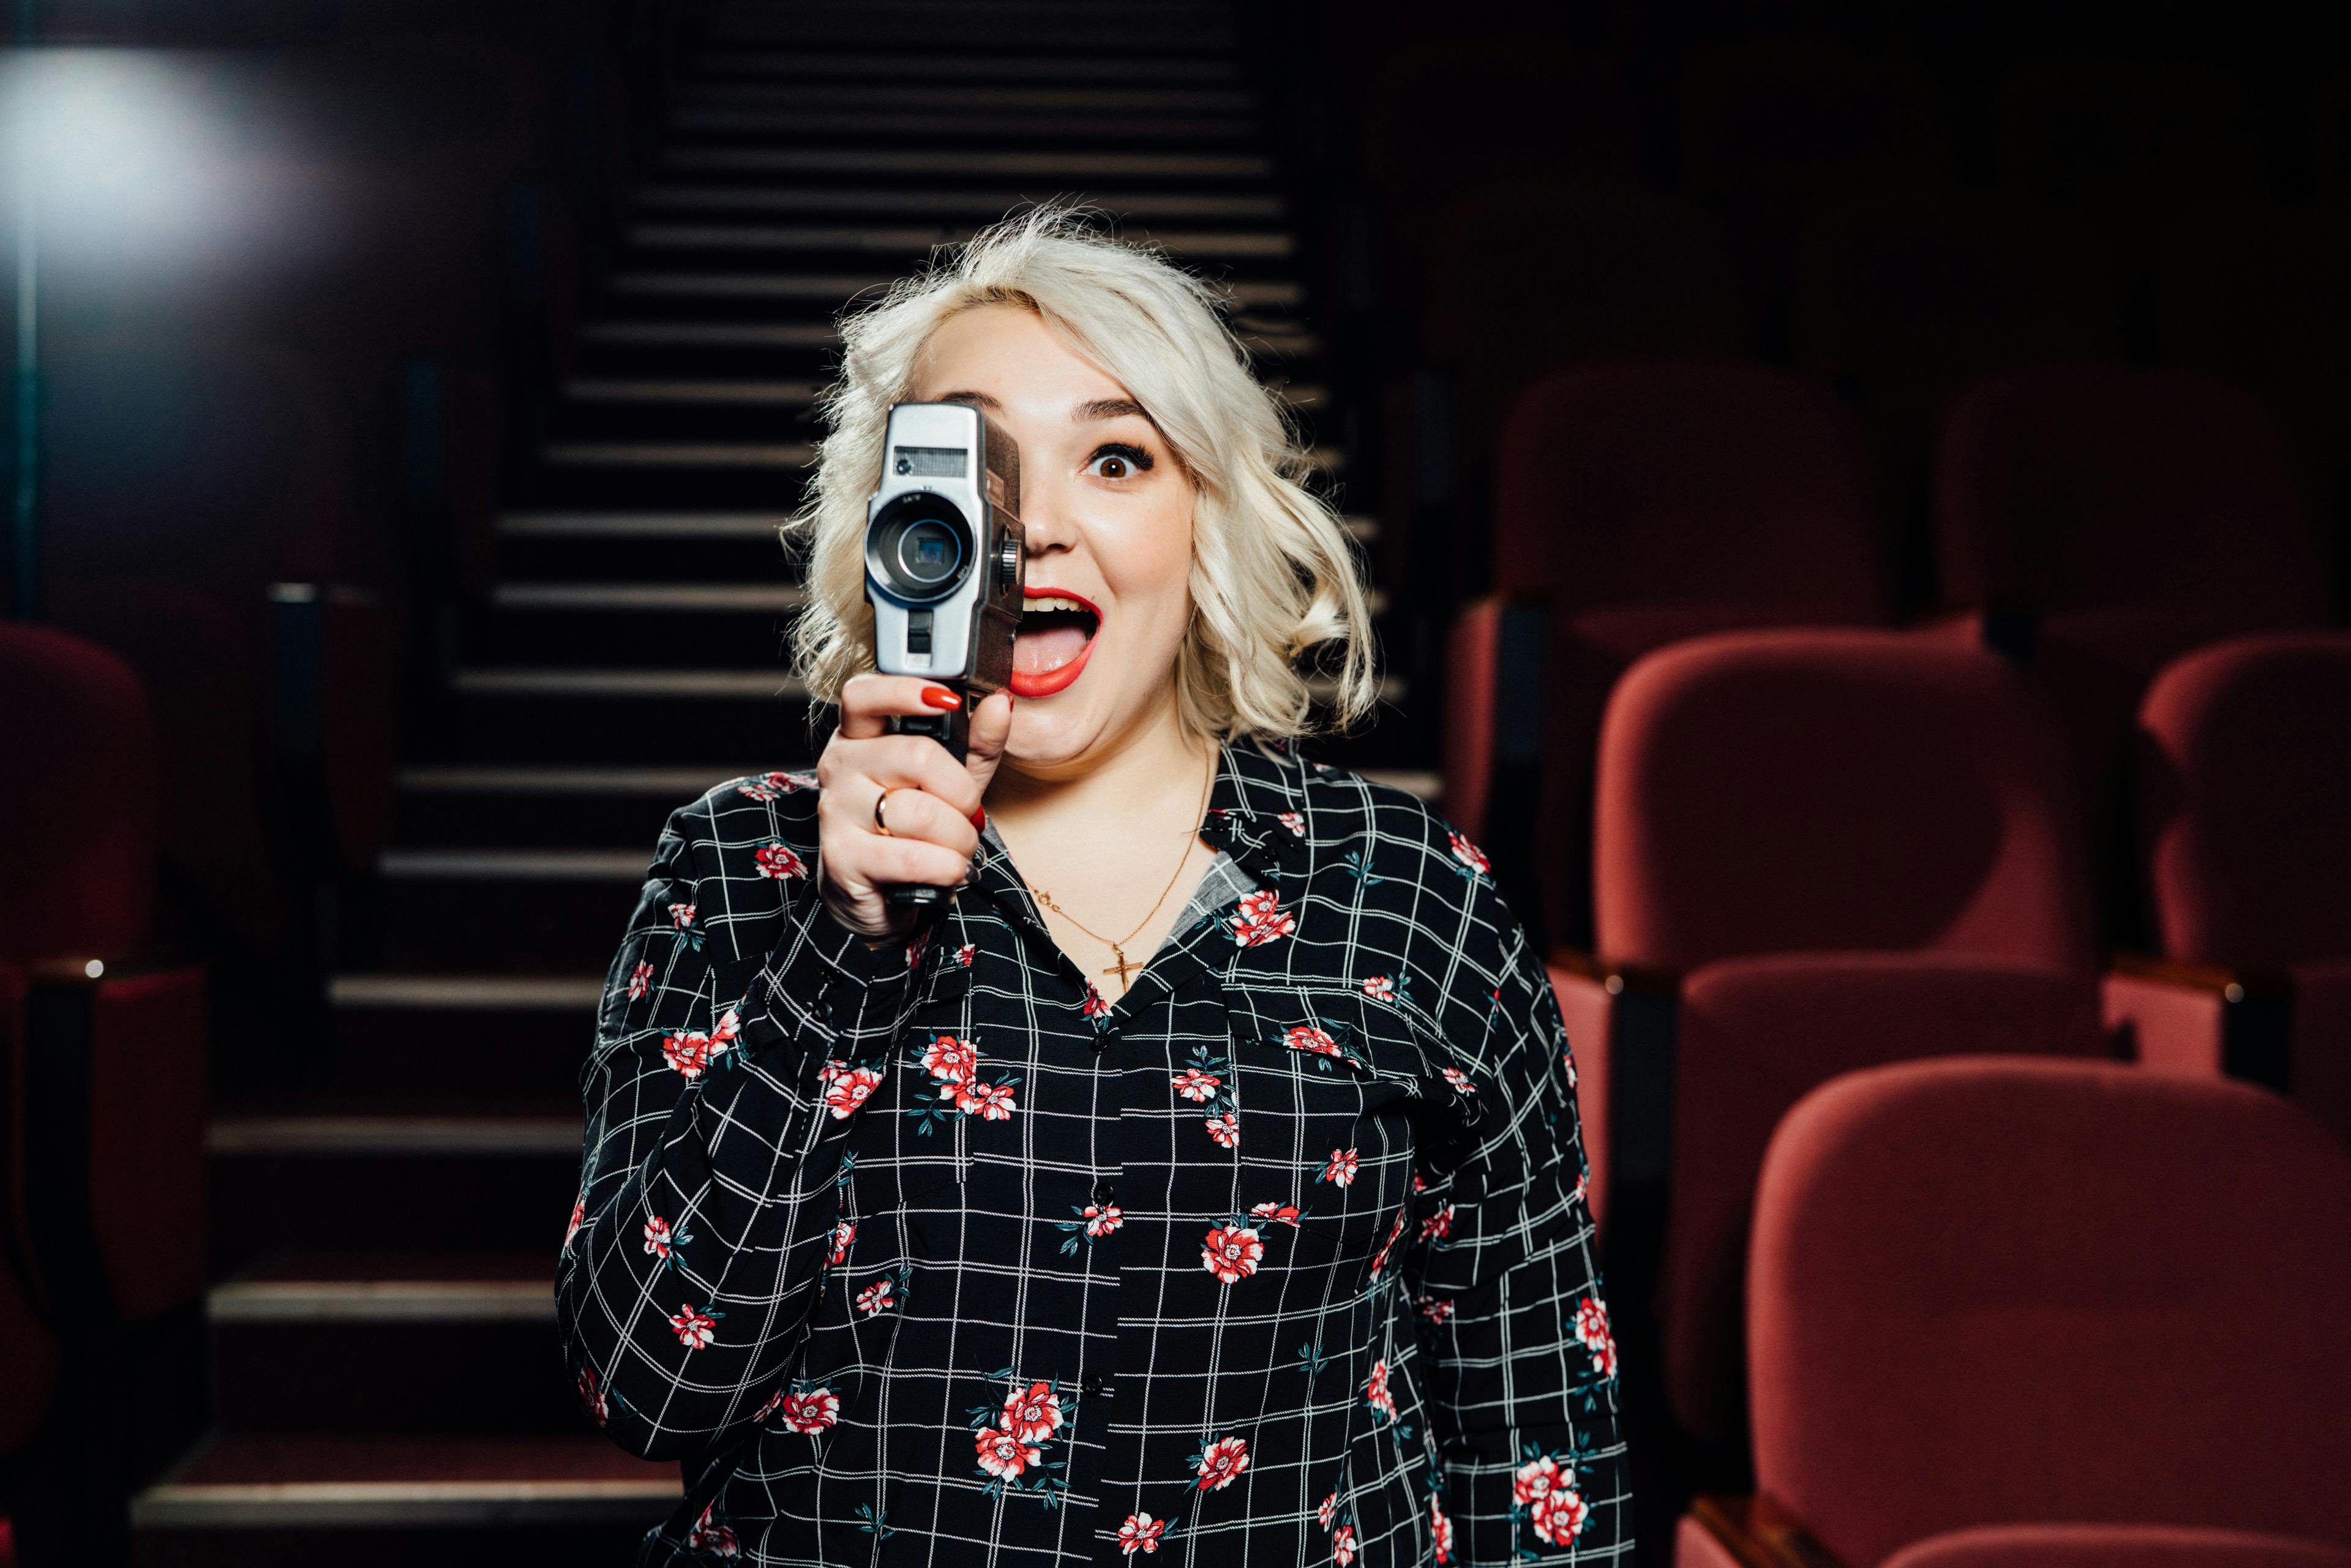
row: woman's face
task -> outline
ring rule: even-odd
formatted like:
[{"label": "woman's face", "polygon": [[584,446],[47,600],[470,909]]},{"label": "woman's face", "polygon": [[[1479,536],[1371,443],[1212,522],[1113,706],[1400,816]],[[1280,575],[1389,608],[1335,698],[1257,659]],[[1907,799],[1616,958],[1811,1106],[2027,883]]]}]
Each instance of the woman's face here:
[{"label": "woman's face", "polygon": [[960,311],[933,332],[904,395],[910,401],[961,401],[979,404],[1019,446],[1028,608],[1016,642],[1011,688],[1016,699],[1007,758],[1032,776],[1078,770],[1173,706],[1176,656],[1189,622],[1195,489],[1167,443],[1125,387],[1072,350],[1034,313],[1015,305],[990,305]]}]

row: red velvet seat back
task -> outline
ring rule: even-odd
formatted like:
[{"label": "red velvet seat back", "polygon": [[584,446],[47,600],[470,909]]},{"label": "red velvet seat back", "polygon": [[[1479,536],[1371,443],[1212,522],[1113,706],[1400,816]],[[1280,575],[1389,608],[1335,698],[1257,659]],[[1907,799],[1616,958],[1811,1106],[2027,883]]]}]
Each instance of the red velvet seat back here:
[{"label": "red velvet seat back", "polygon": [[2004,372],[1976,384],[1952,403],[1941,431],[1934,517],[1944,600],[1955,608],[2011,607],[2060,612],[2117,606],[2158,606],[2195,612],[2228,612],[2246,626],[2313,624],[2325,612],[2325,570],[2284,442],[2250,392],[2192,372],[2079,363]]},{"label": "red velvet seat back", "polygon": [[2141,707],[2140,805],[2153,905],[2164,951],[2173,957],[2232,966],[2273,967],[2314,960],[2351,958],[2351,632],[2253,634],[2209,646],[2168,664],[2151,686]]},{"label": "red velvet seat back", "polygon": [[1562,609],[1625,604],[1728,604],[1765,608],[1799,620],[1884,622],[1889,598],[1865,466],[1849,421],[1825,385],[1786,371],[1749,364],[1640,363],[1563,371],[1530,387],[1513,405],[1499,437],[1495,507],[1495,584],[1502,592],[1546,591]]},{"label": "red velvet seat back", "polygon": [[2056,725],[2022,674],[1996,654],[1887,632],[1772,630],[1697,638],[1648,654],[1620,682],[1603,727],[1595,811],[1594,915],[1599,947],[1613,958],[1684,968],[1745,953],[1898,949],[2014,960],[2067,970],[2092,967],[2093,936],[2071,770]]},{"label": "red velvet seat back", "polygon": [[96,645],[46,627],[0,622],[0,728],[12,738],[0,767],[0,958],[117,955],[146,940],[153,916],[161,789],[152,721],[144,690],[129,664]]},{"label": "red velvet seat back", "polygon": [[1749,1281],[1749,1341],[1757,1479],[1848,1563],[1874,1564],[1905,1544],[1971,1525],[2045,1521],[2210,1526],[2351,1543],[2351,1492],[2339,1475],[2351,1421],[2351,1159],[2306,1118],[2277,1097],[2234,1082],[2168,1079],[2124,1065],[1970,1058],[1900,1064],[1846,1075],[1814,1092],[1786,1116],[1770,1145],[1759,1191]]}]

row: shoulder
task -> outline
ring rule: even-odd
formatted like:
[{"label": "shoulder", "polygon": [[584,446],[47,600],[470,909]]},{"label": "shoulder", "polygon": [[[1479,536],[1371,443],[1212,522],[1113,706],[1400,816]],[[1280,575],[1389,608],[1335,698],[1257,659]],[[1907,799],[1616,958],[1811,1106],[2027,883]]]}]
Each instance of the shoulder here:
[{"label": "shoulder", "polygon": [[1485,857],[1426,800],[1410,790],[1340,766],[1300,759],[1290,764],[1303,809],[1301,813],[1316,862],[1340,862],[1419,883],[1438,873],[1457,883],[1488,873]]}]

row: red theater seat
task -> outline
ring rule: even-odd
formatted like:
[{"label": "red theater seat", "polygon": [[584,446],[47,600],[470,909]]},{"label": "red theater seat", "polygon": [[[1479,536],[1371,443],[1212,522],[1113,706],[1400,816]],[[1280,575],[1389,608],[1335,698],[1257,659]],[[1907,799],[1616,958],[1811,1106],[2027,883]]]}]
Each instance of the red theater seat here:
[{"label": "red theater seat", "polygon": [[1612,1270],[1638,1277],[1654,1249],[1659,1364],[1670,1409],[1683,1431],[1717,1457],[1735,1453],[1741,1437],[1739,1297],[1750,1194],[1767,1135],[1781,1112],[1823,1079],[1863,1064],[1948,1052],[2094,1055],[2105,1050],[2097,1013],[2094,945],[2071,776],[2058,730],[2025,676],[1998,656],[1884,632],[1777,630],[1701,637],[1648,655],[1620,682],[1601,735],[1594,844],[1597,957],[1561,956],[1557,985],[1586,1080],[1586,1122],[1606,1125],[1594,1184],[1608,1206]]},{"label": "red theater seat", "polygon": [[[1541,869],[1542,907],[1555,936],[1579,938],[1584,929],[1583,866],[1593,747],[1601,714],[1618,674],[1639,655],[1681,637],[1760,624],[1884,622],[1891,607],[1870,491],[1849,422],[1824,386],[1787,372],[1749,364],[1654,363],[1584,367],[1547,376],[1518,398],[1501,432],[1496,484],[1495,601],[1472,608],[1453,634],[1447,812],[1509,859],[1511,827],[1522,832],[1540,804],[1541,831],[1531,846]],[[1540,761],[1541,785],[1523,776],[1498,798],[1496,758],[1505,749]]]},{"label": "red theater seat", "polygon": [[1808,1095],[1774,1133],[1758,1190],[1747,1302],[1757,1499],[1746,1505],[1707,1504],[1683,1525],[1679,1561],[1887,1563],[2326,1563],[2351,1546],[2351,1490],[2337,1485],[2337,1458],[2351,1440],[2351,1359],[2340,1329],[2351,1303],[2351,1159],[2304,1116],[2271,1094],[2237,1084],[2175,1081],[2116,1064],[1962,1059],[1886,1066],[1845,1075]]},{"label": "red theater seat", "polygon": [[2318,625],[2328,612],[2325,566],[2289,453],[2278,431],[2252,393],[2191,372],[2076,363],[2007,372],[1977,384],[1951,404],[1941,431],[1934,522],[1945,602],[1953,610],[1989,617],[1984,630],[2029,657],[2064,715],[2087,785],[2102,806],[2118,796],[2123,748],[2145,685],[2168,660],[2195,645],[2238,632]]},{"label": "red theater seat", "polygon": [[2160,1071],[2198,1074],[2229,1071],[2278,1083],[2338,1134],[2351,1139],[2351,632],[2252,634],[2219,643],[2173,662],[2151,685],[2139,714],[2137,811],[2159,961],[2124,963],[2108,981],[2109,1014],[2130,1030],[2142,1061]]},{"label": "red theater seat", "polygon": [[0,810],[16,828],[0,839],[0,959],[29,982],[10,1017],[18,1124],[38,1288],[54,1308],[70,1302],[78,1326],[148,1320],[196,1301],[202,1286],[204,1130],[207,1096],[204,974],[199,968],[155,963],[148,949],[155,897],[162,777],[151,710],[135,674],[124,662],[93,644],[48,628],[0,624],[0,710],[7,733],[42,737],[38,751],[18,747],[0,768]]}]

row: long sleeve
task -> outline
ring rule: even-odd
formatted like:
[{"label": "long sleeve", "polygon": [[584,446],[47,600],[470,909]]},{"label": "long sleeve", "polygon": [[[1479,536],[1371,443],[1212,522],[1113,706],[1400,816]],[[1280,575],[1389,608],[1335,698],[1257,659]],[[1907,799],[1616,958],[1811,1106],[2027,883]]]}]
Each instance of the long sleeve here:
[{"label": "long sleeve", "polygon": [[1454,1534],[1451,1563],[1479,1565],[1541,1560],[1610,1562],[1630,1560],[1631,1531],[1628,1467],[1618,1424],[1615,1355],[1596,1263],[1570,1048],[1546,972],[1520,929],[1486,883],[1479,889],[1479,923],[1500,936],[1499,979],[1486,1010],[1479,1138],[1458,1166],[1428,1186],[1419,1231],[1402,1265],[1405,1282],[1422,1306],[1415,1322],[1432,1367],[1431,1418],[1446,1477],[1440,1500]]},{"label": "long sleeve", "polygon": [[[621,1446],[652,1459],[702,1452],[755,1419],[787,1372],[831,1249],[839,1150],[912,1004],[911,956],[904,944],[871,949],[822,909],[813,879],[813,789],[788,802],[797,812],[736,801],[724,788],[671,818],[605,984],[592,1051],[580,1074],[586,1116],[580,1194],[559,1262],[556,1305],[564,1345],[586,1406]],[[746,845],[757,847],[744,875],[721,873],[722,849],[741,859]]]}]

